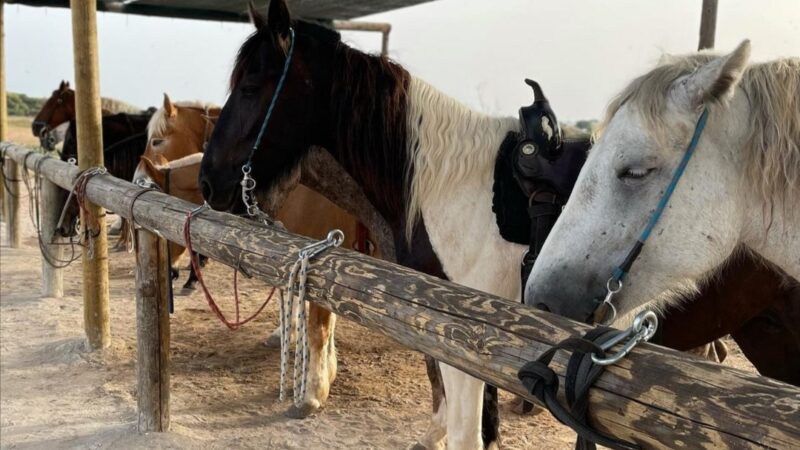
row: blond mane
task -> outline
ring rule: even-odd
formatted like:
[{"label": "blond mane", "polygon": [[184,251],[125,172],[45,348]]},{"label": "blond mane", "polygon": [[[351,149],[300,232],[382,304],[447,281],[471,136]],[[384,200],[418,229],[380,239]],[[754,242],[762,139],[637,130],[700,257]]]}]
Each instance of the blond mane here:
[{"label": "blond mane", "polygon": [[[169,119],[163,107],[158,108],[151,118],[147,126],[148,134],[148,140],[154,137],[163,137],[167,134],[169,127]],[[179,108],[183,107],[198,108],[208,110],[214,108],[218,108],[218,106],[210,103],[199,101],[179,101],[172,104]]]},{"label": "blond mane", "polygon": [[[749,123],[748,141],[744,148],[747,184],[754,186],[768,208],[777,203],[785,206],[799,200],[800,192],[800,58],[788,58],[770,62],[750,65],[745,71],[735,96],[744,93],[749,103]],[[635,106],[648,130],[661,142],[669,135],[669,129],[664,119],[669,90],[675,80],[694,71],[719,56],[707,53],[699,53],[685,56],[665,57],[656,68],[634,80],[609,104],[604,118],[597,130],[598,136],[623,105],[629,103]],[[712,117],[721,117],[725,112],[716,98],[710,98],[706,100]]]}]

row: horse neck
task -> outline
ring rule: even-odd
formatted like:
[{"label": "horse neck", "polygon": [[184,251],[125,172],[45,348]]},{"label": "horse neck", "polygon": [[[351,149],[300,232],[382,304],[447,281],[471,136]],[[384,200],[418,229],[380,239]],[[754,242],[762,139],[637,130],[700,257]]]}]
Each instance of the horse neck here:
[{"label": "horse neck", "polygon": [[776,201],[772,204],[766,204],[762,198],[754,193],[750,193],[745,211],[747,211],[743,234],[743,242],[747,247],[775,265],[794,278],[800,280],[800,217],[800,211],[794,206],[798,204],[798,198],[789,198],[784,202]]}]

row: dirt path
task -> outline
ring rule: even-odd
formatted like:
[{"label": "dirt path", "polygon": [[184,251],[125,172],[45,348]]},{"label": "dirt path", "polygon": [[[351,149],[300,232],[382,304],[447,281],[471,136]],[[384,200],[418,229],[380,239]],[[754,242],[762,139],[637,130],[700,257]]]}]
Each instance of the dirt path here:
[{"label": "dirt path", "polygon": [[[112,253],[109,260],[110,272],[112,344],[108,350],[91,354],[85,350],[82,322],[79,262],[65,270],[65,298],[40,298],[41,264],[33,231],[26,214],[23,218],[23,248],[12,250],[5,246],[0,249],[0,445],[5,449],[117,448],[268,448],[273,449],[362,448],[400,449],[409,447],[428,425],[430,394],[421,354],[408,350],[382,336],[342,320],[336,330],[340,370],[327,406],[317,415],[300,421],[283,416],[288,404],[277,402],[279,353],[261,344],[277,322],[274,304],[252,324],[232,333],[214,319],[200,293],[176,298],[172,325],[172,432],[141,435],[136,432],[134,259],[130,253]],[[509,411],[511,396],[501,395],[503,448],[569,449],[573,444],[573,434],[544,413],[533,418],[516,416]],[[223,305],[231,305],[231,269],[211,262],[205,276]],[[242,287],[246,311],[258,304],[267,288],[258,282],[245,280]],[[732,361],[737,365],[745,364],[734,348]]]}]

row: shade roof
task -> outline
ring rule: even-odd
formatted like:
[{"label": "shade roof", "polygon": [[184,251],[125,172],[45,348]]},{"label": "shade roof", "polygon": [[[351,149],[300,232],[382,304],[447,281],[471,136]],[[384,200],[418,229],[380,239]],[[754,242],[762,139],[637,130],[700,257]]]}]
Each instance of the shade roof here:
[{"label": "shade roof", "polygon": [[[98,11],[104,11],[153,16],[223,21],[248,21],[247,10],[248,0],[97,0]],[[292,12],[295,16],[307,19],[349,19],[382,12],[427,2],[432,0],[288,0]],[[69,0],[6,0],[6,3],[32,6],[69,8]],[[255,0],[256,5],[266,7],[268,0]]]}]

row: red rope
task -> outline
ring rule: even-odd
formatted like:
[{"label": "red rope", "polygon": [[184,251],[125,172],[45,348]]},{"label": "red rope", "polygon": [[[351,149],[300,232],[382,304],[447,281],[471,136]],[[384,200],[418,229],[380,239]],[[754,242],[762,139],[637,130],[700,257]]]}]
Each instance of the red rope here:
[{"label": "red rope", "polygon": [[191,263],[209,306],[212,311],[221,322],[231,330],[235,330],[256,318],[263,310],[266,307],[275,291],[275,287],[273,287],[263,304],[257,310],[253,315],[244,320],[240,320],[239,294],[238,291],[238,270],[234,268],[234,279],[235,321],[229,321],[225,316],[213,298],[204,281],[200,265],[198,262],[192,247],[191,238],[191,220],[194,214],[190,211],[187,215],[184,225],[183,233],[186,246],[190,256]]}]

